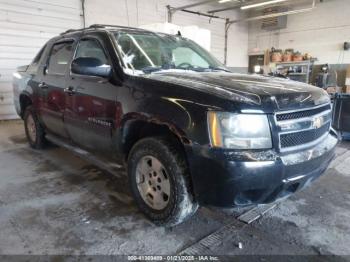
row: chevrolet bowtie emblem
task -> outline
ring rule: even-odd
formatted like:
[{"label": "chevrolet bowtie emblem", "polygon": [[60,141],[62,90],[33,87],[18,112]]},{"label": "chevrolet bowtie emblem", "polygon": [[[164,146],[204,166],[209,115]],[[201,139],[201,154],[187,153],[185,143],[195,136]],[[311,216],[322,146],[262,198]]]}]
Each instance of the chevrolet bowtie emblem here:
[{"label": "chevrolet bowtie emblem", "polygon": [[314,129],[318,129],[318,128],[322,127],[322,126],[324,122],[323,117],[316,117],[315,119],[314,117],[313,123],[312,125]]}]

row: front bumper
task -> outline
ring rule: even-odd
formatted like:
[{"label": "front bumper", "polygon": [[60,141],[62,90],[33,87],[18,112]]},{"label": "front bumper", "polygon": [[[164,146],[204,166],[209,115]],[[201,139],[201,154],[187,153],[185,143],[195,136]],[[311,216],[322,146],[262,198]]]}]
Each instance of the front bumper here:
[{"label": "front bumper", "polygon": [[222,207],[245,206],[249,205],[270,203],[280,198],[286,197],[291,194],[305,187],[321,175],[327,168],[334,156],[334,150],[339,140],[334,136],[330,134],[321,143],[310,149],[306,149],[302,151],[282,155],[273,150],[265,151],[230,151],[200,146],[193,146],[187,149],[187,154],[190,165],[193,185],[197,201],[202,205],[208,205]]}]

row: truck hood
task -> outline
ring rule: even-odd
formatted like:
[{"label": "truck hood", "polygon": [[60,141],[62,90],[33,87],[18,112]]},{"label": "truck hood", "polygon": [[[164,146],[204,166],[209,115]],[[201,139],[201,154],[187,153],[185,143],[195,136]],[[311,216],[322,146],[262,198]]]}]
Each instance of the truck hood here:
[{"label": "truck hood", "polygon": [[328,94],[320,88],[286,79],[281,78],[253,75],[238,74],[226,72],[205,72],[201,73],[188,71],[181,71],[175,70],[174,72],[164,71],[150,74],[145,77],[155,80],[183,86],[204,92],[239,103],[234,103],[244,105],[242,107],[250,109],[261,110],[265,112],[272,111],[272,112],[288,110],[293,110],[316,106],[330,102]]}]

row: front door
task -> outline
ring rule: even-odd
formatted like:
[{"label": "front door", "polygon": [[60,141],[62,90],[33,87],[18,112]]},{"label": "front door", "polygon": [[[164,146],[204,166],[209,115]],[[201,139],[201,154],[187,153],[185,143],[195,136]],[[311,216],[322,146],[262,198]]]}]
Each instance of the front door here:
[{"label": "front door", "polygon": [[47,62],[47,64],[42,73],[41,82],[38,83],[38,88],[41,89],[42,101],[39,113],[42,121],[47,129],[51,132],[62,137],[68,137],[64,126],[63,117],[65,109],[65,95],[64,91],[66,86],[66,76],[68,68],[73,52],[73,46],[74,42],[72,40],[56,42],[51,48]]},{"label": "front door", "polygon": [[[112,142],[114,135],[114,129],[117,111],[117,97],[118,87],[111,83],[108,78],[99,77],[88,75],[79,75],[70,73],[67,85],[72,92],[66,94],[66,98],[65,125],[71,139],[75,143],[90,150],[105,153],[113,151],[116,145]],[[104,64],[112,65],[109,60],[102,41],[96,36],[86,36],[78,43],[74,59],[85,57],[90,57],[98,59]]]}]

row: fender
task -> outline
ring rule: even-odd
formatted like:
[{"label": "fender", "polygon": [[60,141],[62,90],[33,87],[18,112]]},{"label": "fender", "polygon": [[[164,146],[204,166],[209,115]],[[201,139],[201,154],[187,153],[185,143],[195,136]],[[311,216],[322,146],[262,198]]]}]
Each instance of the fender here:
[{"label": "fender", "polygon": [[28,104],[33,104],[33,98],[32,94],[30,94],[27,90],[23,90],[25,91],[22,91],[18,98],[17,97],[18,101],[19,102],[15,102],[15,104],[16,110],[18,114],[21,118],[23,118],[25,109]]},{"label": "fender", "polygon": [[13,98],[16,111],[19,116],[22,117],[23,112],[22,111],[20,97],[24,96],[28,96],[32,101],[32,96],[33,92],[32,88],[28,85],[32,77],[31,75],[27,73],[27,70],[28,66],[23,66],[18,68],[17,67],[17,72],[13,74],[13,84],[12,82],[13,88],[14,98]]},{"label": "fender", "polygon": [[189,139],[185,131],[179,127],[174,123],[170,122],[165,119],[158,116],[146,114],[147,113],[138,113],[134,112],[136,113],[129,113],[124,116],[122,121],[120,131],[121,129],[121,139],[124,144],[128,136],[128,133],[132,125],[136,123],[150,124],[158,126],[162,126],[166,128],[181,141],[182,144],[186,144],[189,145],[193,142]]}]

